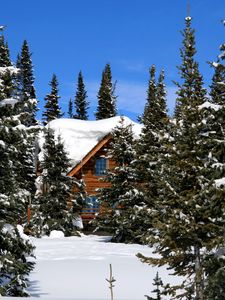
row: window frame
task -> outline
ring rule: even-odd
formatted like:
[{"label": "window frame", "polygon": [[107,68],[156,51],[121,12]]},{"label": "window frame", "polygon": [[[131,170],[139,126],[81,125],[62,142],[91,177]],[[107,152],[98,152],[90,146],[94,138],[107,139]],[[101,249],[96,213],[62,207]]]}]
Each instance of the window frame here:
[{"label": "window frame", "polygon": [[[94,172],[95,176],[105,176],[106,174],[106,172],[108,168],[108,159],[105,157],[100,157],[102,156],[95,158],[95,165]],[[102,162],[102,161],[104,161],[104,166]]]},{"label": "window frame", "polygon": [[90,213],[92,214],[98,212],[100,207],[100,204],[96,195],[88,195],[85,199],[85,205],[83,209],[85,212],[86,213]]}]

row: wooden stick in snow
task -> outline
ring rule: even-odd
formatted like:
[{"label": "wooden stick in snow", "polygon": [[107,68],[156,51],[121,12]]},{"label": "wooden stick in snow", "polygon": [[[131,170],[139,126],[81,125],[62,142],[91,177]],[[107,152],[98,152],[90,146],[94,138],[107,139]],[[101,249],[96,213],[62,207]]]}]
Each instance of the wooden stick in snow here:
[{"label": "wooden stick in snow", "polygon": [[109,287],[111,295],[111,300],[114,300],[113,289],[114,285],[113,284],[116,280],[114,278],[112,274],[112,266],[110,263],[110,278],[105,280],[108,282],[109,282]]}]

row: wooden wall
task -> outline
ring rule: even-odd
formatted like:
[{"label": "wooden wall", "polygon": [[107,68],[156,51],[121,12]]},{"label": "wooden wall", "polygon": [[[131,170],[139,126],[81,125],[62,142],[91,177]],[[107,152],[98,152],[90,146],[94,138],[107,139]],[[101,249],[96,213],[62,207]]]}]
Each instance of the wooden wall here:
[{"label": "wooden wall", "polygon": [[[76,177],[79,179],[82,177],[86,185],[86,191],[88,195],[94,195],[97,193],[95,189],[108,187],[111,185],[110,184],[99,179],[104,178],[104,175],[98,176],[95,175],[95,163],[96,159],[103,156],[107,156],[106,150],[105,148],[98,151],[95,156],[92,157],[82,168],[79,172]],[[107,168],[111,169],[115,167],[115,163],[112,159],[108,159],[107,164]]]}]

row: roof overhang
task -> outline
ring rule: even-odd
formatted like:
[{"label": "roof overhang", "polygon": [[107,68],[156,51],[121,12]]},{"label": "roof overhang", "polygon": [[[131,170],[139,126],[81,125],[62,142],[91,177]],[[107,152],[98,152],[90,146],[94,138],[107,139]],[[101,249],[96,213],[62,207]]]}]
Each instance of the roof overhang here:
[{"label": "roof overhang", "polygon": [[89,160],[103,147],[112,139],[112,135],[110,134],[108,134],[95,145],[78,164],[73,167],[67,174],[68,176],[72,177],[76,175]]}]

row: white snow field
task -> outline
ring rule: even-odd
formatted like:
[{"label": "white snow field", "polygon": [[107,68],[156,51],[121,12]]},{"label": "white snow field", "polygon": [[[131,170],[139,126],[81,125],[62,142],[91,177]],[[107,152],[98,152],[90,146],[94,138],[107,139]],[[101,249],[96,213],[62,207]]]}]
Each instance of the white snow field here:
[{"label": "white snow field", "polygon": [[[158,269],[158,271],[164,282],[178,283],[177,277],[174,282],[173,276],[169,276],[166,268],[153,268],[140,262],[136,255],[139,251],[145,255],[152,255],[150,247],[133,244],[118,244],[108,242],[109,237],[92,235],[82,235],[82,237],[63,237],[59,234],[55,234],[50,237],[44,237],[40,239],[31,238],[32,242],[36,245],[36,266],[30,277],[30,285],[28,290],[31,295],[31,299],[63,299],[83,299],[103,300],[110,299],[109,283],[105,280],[109,278],[109,265],[112,264],[113,275],[116,280],[114,290],[114,300],[122,299],[137,300],[146,299],[144,295],[149,295],[153,288],[152,283]],[[1,297],[8,300],[16,298],[7,297],[9,298]]]}]

